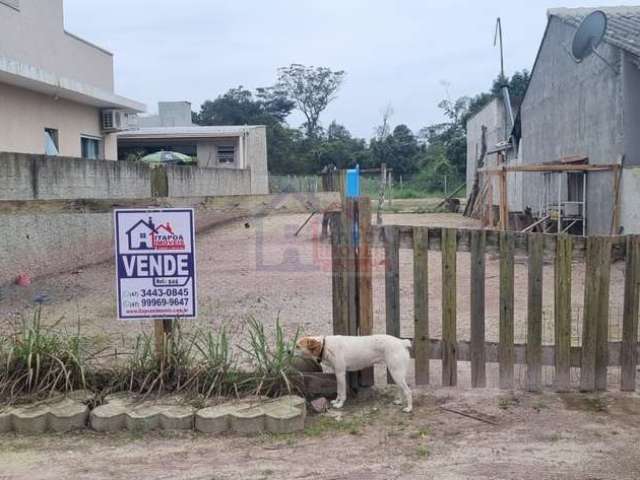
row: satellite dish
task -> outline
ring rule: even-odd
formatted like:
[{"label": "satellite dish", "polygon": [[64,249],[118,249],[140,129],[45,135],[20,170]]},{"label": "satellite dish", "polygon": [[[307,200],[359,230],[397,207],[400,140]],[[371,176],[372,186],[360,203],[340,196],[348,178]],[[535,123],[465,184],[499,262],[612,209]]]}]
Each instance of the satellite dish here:
[{"label": "satellite dish", "polygon": [[587,16],[582,22],[574,36],[572,46],[572,55],[576,62],[581,62],[595,51],[602,41],[606,32],[607,26],[607,15],[598,9]]}]

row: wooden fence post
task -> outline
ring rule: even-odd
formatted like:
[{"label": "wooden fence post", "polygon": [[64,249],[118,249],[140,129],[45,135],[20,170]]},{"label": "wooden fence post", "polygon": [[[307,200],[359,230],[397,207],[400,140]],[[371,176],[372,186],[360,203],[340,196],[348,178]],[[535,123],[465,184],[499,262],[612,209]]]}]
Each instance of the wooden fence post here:
[{"label": "wooden fence post", "polygon": [[486,363],[485,340],[485,258],[486,236],[484,231],[472,231],[471,235],[470,256],[471,269],[470,276],[470,295],[471,317],[470,333],[471,337],[470,347],[471,355],[471,387],[486,387]]},{"label": "wooden fence post", "polygon": [[[156,319],[154,322],[154,332],[156,355],[162,360],[164,360],[167,341],[173,331],[173,321],[169,319]],[[168,177],[166,167],[159,166],[151,169],[150,174],[150,189],[152,197],[169,197],[169,192]]]},{"label": "wooden fence post", "polygon": [[621,391],[634,391],[636,387],[637,353],[638,343],[638,325],[639,305],[640,283],[640,235],[627,238],[626,251],[625,285],[624,298],[623,329],[621,356]]},{"label": "wooden fence post", "polygon": [[609,237],[587,237],[583,327],[581,369],[580,390],[585,391],[592,391],[599,389],[606,388],[606,377],[608,357],[608,313],[611,241]]},{"label": "wooden fence post", "polygon": [[414,260],[413,264],[414,272],[414,335],[415,379],[416,385],[425,385],[429,384],[430,369],[430,341],[429,326],[428,303],[428,229],[423,227],[413,227],[413,244]]},{"label": "wooden fence post", "polygon": [[347,304],[346,298],[348,293],[345,289],[345,283],[344,279],[345,275],[344,262],[342,223],[340,213],[328,213],[331,229],[332,275],[333,326],[333,333],[336,335],[346,335],[347,333],[344,329],[345,324],[347,323],[345,319],[348,314],[346,310]]},{"label": "wooden fence post", "polygon": [[528,305],[527,328],[527,346],[526,350],[527,364],[527,382],[529,391],[537,391],[541,390],[542,376],[542,323],[543,301],[543,247],[544,238],[542,234],[529,234],[528,239]]},{"label": "wooden fence post", "polygon": [[554,302],[555,346],[555,386],[558,391],[567,391],[570,386],[570,362],[571,340],[571,292],[572,276],[571,265],[573,248],[571,238],[567,235],[559,235],[557,239],[554,274]]},{"label": "wooden fence post", "polygon": [[[358,292],[358,335],[371,335],[373,332],[373,305],[372,282],[372,263],[371,250],[369,242],[369,237],[371,228],[371,200],[367,197],[361,197],[357,200],[356,211],[359,228],[359,239],[357,269]],[[374,372],[373,368],[369,368],[360,372],[359,385],[366,387],[374,385]]]},{"label": "wooden fence post", "polygon": [[499,337],[500,341],[498,349],[499,365],[499,384],[501,389],[511,389],[514,385],[514,238],[511,233],[500,232],[500,289],[499,300],[500,306]]},{"label": "wooden fence post", "polygon": [[[400,295],[399,272],[399,231],[398,227],[390,226],[383,226],[384,237],[385,257],[385,281],[386,327],[386,333],[398,337],[400,336]],[[388,383],[393,382],[388,372]]]},{"label": "wooden fence post", "polygon": [[442,262],[442,386],[457,386],[457,356],[456,317],[457,313],[456,292],[456,272],[457,246],[456,229],[442,229],[441,238]]}]

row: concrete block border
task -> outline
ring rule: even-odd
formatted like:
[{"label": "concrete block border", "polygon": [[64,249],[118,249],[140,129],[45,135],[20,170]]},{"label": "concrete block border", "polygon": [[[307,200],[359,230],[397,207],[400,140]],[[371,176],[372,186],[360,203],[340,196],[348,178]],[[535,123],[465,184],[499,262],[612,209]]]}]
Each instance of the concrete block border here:
[{"label": "concrete block border", "polygon": [[135,396],[119,394],[106,397],[104,404],[95,408],[91,411],[82,398],[62,397],[49,401],[23,406],[0,408],[0,433],[15,432],[23,434],[38,434],[48,432],[66,432],[90,427],[97,432],[115,432],[125,430],[142,433],[154,430],[194,430],[208,434],[231,432],[247,435],[265,432],[276,433],[290,433],[304,429],[306,414],[306,402],[302,397],[286,396],[274,399],[258,398],[231,401],[197,410],[175,396],[156,400],[139,401]]},{"label": "concrete block border", "polygon": [[85,403],[91,395],[84,392],[76,392],[72,395],[67,397],[64,396],[27,405],[22,405],[6,408],[0,408],[0,433],[14,432],[24,434],[38,434],[48,432],[54,432],[61,433],[86,428],[87,420],[89,416],[89,408]]}]

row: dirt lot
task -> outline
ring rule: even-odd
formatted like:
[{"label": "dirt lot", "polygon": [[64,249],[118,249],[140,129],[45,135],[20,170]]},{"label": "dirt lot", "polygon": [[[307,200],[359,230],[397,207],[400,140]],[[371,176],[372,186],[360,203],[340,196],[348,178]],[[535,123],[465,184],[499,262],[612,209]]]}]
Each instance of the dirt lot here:
[{"label": "dirt lot", "polygon": [[[297,238],[292,235],[305,219],[306,215],[290,215],[228,224],[198,236],[197,243],[199,289],[199,318],[196,324],[211,325],[215,330],[224,324],[235,334],[235,342],[242,342],[244,322],[251,316],[260,319],[270,328],[279,320],[291,335],[299,328],[307,334],[331,334],[331,311],[330,244],[318,240],[319,218],[308,225]],[[0,319],[13,322],[32,315],[34,297],[43,293],[50,299],[43,312],[47,322],[63,319],[61,324],[75,329],[78,325],[85,334],[100,336],[112,348],[125,352],[136,332],[153,331],[149,322],[118,322],[115,318],[114,264],[106,263],[77,271],[38,279],[29,288],[10,286],[0,291]],[[384,224],[394,224],[463,227],[477,227],[477,221],[453,214],[384,214]],[[401,302],[402,336],[413,337],[413,306],[412,251],[401,250]],[[486,293],[486,327],[488,340],[496,342],[498,335],[498,285],[499,261],[494,255],[487,260]],[[471,312],[469,302],[469,255],[461,252],[458,256],[458,338],[468,340]],[[441,269],[439,252],[431,252],[429,260],[430,291],[429,302],[431,336],[438,338],[441,334],[440,285]],[[524,341],[526,328],[527,271],[525,258],[517,258],[515,273],[516,341]],[[618,263],[612,269],[610,340],[620,340],[624,264]],[[383,252],[377,248],[374,254],[374,311],[376,332],[385,331]],[[573,343],[579,345],[583,297],[584,264],[573,263]],[[553,265],[547,265],[544,272],[545,342],[553,342]],[[468,365],[460,364],[459,380],[463,386],[469,383]],[[525,369],[516,367],[516,380],[525,381]],[[489,386],[496,386],[493,366],[489,366]],[[610,368],[610,382],[618,382],[617,369]],[[434,380],[438,381],[439,362],[433,362]],[[546,369],[544,380],[550,384],[553,379],[551,370]]]},{"label": "dirt lot", "polygon": [[[640,460],[638,446],[640,438],[640,396],[613,394],[595,397],[573,394],[509,395],[493,390],[430,389],[416,393],[415,412],[407,416],[391,404],[392,394],[387,391],[378,392],[366,399],[349,402],[340,416],[309,416],[304,433],[249,438],[237,436],[212,437],[200,434],[154,433],[141,436],[129,433],[106,435],[90,432],[32,437],[0,436],[0,480],[119,479],[265,480],[274,479],[378,480],[399,479],[498,479],[513,480],[566,479],[637,480],[640,476]],[[469,414],[482,420],[446,411],[442,407]]]},{"label": "dirt lot", "polygon": [[[393,395],[387,390],[349,404],[342,415],[310,417],[305,433],[286,436],[240,437],[211,437],[194,434],[152,434],[141,437],[127,433],[105,436],[87,432],[73,435],[32,437],[0,436],[0,479],[105,479],[109,478],[210,479],[431,479],[640,479],[640,396],[611,393],[603,396],[506,394],[495,389],[464,390],[469,381],[468,364],[459,363],[461,389],[439,389],[439,361],[431,361],[433,387],[416,392],[416,411],[407,417],[389,403]],[[252,315],[272,327],[278,317],[290,335],[299,327],[306,333],[329,334],[331,330],[330,246],[317,240],[318,224],[309,225],[297,239],[292,235],[306,216],[284,216],[228,225],[198,236],[200,314],[197,323],[219,328],[224,323],[233,331],[236,344],[242,342],[244,321]],[[151,331],[150,323],[115,321],[114,266],[108,263],[34,281],[28,289],[9,285],[0,294],[0,318],[10,323],[32,314],[34,297],[44,293],[49,298],[44,314],[48,323],[63,319],[60,324],[99,336],[114,349],[125,350],[136,332]],[[401,251],[401,287],[402,335],[411,336],[413,326],[412,252]],[[468,339],[470,315],[468,297],[469,274],[468,255],[458,255],[458,336]],[[438,214],[420,215],[387,214],[384,223],[471,227],[476,223],[457,215]],[[487,259],[487,336],[497,339],[498,304],[497,299],[498,259]],[[430,319],[432,336],[440,336],[440,257],[436,251],[430,255]],[[523,259],[516,259],[516,338],[522,340],[525,329],[526,269]],[[384,281],[381,251],[375,257],[374,301],[376,331],[384,331]],[[622,264],[612,269],[612,340],[619,334],[616,321],[621,310]],[[581,314],[583,265],[574,263],[574,343],[579,342],[579,322]],[[552,341],[553,267],[546,265],[544,300],[547,325],[545,341]],[[445,411],[441,407],[457,409],[486,420],[480,420]],[[496,385],[495,365],[489,365],[489,384]],[[377,383],[384,389],[385,371],[377,369]],[[525,370],[518,367],[516,379],[524,381]],[[554,379],[549,370],[544,377],[548,384]],[[617,380],[615,369],[611,369],[612,387]]]}]

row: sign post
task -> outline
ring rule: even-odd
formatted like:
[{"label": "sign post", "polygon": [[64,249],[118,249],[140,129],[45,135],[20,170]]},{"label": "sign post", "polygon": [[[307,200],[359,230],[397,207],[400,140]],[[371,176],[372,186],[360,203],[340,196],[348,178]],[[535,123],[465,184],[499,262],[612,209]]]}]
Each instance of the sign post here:
[{"label": "sign post", "polygon": [[162,354],[166,336],[171,333],[171,323],[174,319],[195,318],[197,313],[195,254],[194,210],[189,208],[173,209],[115,209],[114,214],[116,253],[117,296],[117,311],[119,320],[155,319],[156,350]]}]

